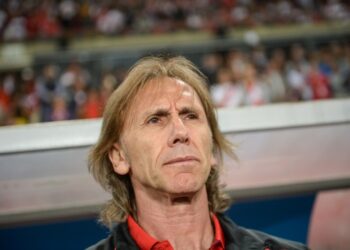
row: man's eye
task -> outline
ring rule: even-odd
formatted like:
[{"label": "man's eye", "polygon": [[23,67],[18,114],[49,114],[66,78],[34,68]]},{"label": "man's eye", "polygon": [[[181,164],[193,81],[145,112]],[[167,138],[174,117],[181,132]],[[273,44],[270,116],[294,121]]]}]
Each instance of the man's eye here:
[{"label": "man's eye", "polygon": [[190,119],[190,120],[194,119],[198,119],[198,115],[195,113],[190,113],[186,115],[186,119]]},{"label": "man's eye", "polygon": [[152,118],[148,119],[147,123],[150,124],[155,124],[159,122],[160,120],[160,118],[158,117],[150,117]]}]

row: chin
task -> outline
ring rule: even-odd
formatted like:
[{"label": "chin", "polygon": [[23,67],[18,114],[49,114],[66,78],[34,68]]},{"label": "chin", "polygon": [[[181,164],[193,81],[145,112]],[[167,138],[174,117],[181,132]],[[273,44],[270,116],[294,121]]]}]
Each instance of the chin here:
[{"label": "chin", "polygon": [[168,187],[171,189],[172,193],[181,194],[190,193],[194,193],[198,191],[199,191],[202,186],[198,181],[195,181],[191,179],[181,178],[182,179],[178,179],[175,183],[172,183],[171,187]]},{"label": "chin", "polygon": [[205,185],[206,179],[204,176],[199,176],[192,173],[180,173],[171,176],[167,176],[167,178],[164,178],[162,183],[165,191],[170,194],[192,194],[197,192],[202,189]]}]

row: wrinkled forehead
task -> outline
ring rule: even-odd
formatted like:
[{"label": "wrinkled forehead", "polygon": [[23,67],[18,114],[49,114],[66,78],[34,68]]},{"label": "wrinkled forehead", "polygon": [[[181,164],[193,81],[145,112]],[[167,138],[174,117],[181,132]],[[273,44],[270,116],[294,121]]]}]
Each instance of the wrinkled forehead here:
[{"label": "wrinkled forehead", "polygon": [[[144,87],[139,90],[136,96],[143,97],[153,96],[155,98],[162,98],[170,96],[171,97],[179,97],[177,98],[186,97],[191,97],[193,98],[196,94],[193,88],[189,85],[183,81],[179,79],[167,77],[163,77],[157,78],[151,80],[146,83]],[[152,101],[152,99],[149,100]]]}]

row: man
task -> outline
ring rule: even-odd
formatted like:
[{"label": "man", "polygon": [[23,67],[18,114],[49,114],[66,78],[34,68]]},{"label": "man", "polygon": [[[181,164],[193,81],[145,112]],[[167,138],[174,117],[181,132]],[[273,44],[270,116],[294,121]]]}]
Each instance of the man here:
[{"label": "man", "polygon": [[194,65],[183,57],[164,58],[150,57],[141,60],[130,70],[125,80],[111,96],[105,110],[100,138],[90,154],[89,169],[103,188],[112,193],[113,198],[102,211],[101,218],[104,223],[112,228],[111,235],[88,249],[209,249],[213,250],[232,249],[306,249],[302,245],[236,226],[233,222],[221,214],[229,205],[229,199],[222,191],[219,181],[219,172],[222,167],[222,156],[224,152],[234,157],[231,145],[219,131],[214,109],[207,90],[204,77]]}]

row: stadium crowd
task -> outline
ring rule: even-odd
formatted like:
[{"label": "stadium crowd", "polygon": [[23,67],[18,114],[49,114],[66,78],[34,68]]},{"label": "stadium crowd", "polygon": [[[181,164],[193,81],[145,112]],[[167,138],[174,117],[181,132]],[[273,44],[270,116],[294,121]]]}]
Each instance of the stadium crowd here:
[{"label": "stadium crowd", "polygon": [[[294,44],[287,49],[276,48],[269,52],[261,46],[257,47],[250,51],[234,50],[217,53],[204,54],[199,66],[208,78],[208,87],[211,92],[216,107],[235,107],[249,105],[260,105],[279,102],[304,101],[331,98],[341,98],[350,94],[350,42],[340,43],[334,42],[311,51],[306,51],[301,44]],[[97,80],[85,65],[73,60],[68,66],[64,67],[54,64],[47,64],[39,70],[28,68],[19,71],[0,74],[0,125],[8,125],[72,119],[83,119],[100,117],[103,111],[104,104],[111,93],[122,80],[125,75],[125,69],[119,68],[112,71],[101,73]]]},{"label": "stadium crowd", "polygon": [[123,1],[101,0],[28,0],[24,1],[16,0],[2,0],[0,4],[0,41],[15,41],[62,38],[67,39],[73,36],[86,36],[99,34],[113,36],[129,34],[155,33],[165,33],[180,30],[205,30],[213,32],[219,35],[224,35],[227,28],[238,27],[255,27],[261,25],[290,24],[297,23],[316,23],[321,21],[348,20],[350,16],[350,6],[349,1],[341,0],[278,0],[268,1],[246,0],[195,0],[191,1],[179,0],[127,0]]},{"label": "stadium crowd", "polygon": [[[27,42],[32,40],[49,39],[68,40],[72,37],[105,35],[112,36],[121,36],[133,34],[157,34],[185,30],[213,32],[218,35],[225,35],[225,30],[233,28],[253,28],[261,25],[300,24],[328,21],[350,21],[350,1],[332,0],[280,0],[266,1],[244,0],[149,0],[145,1],[137,0],[116,1],[108,0],[30,0],[26,1],[14,0],[0,1],[0,39],[4,44],[16,41]],[[216,107],[233,107],[291,101],[301,101],[348,96],[350,92],[350,42],[336,41],[313,50],[305,50],[302,44],[294,44],[289,47],[277,48],[270,50],[258,45],[247,51],[235,49],[218,53],[208,53],[203,55],[199,66],[208,77],[208,85]],[[83,63],[74,60],[66,65],[59,64],[53,61],[43,66],[0,72],[0,125],[9,125],[72,119],[96,118],[101,116],[105,102],[111,93],[125,76],[125,68],[117,68],[104,72],[96,72]]]}]

